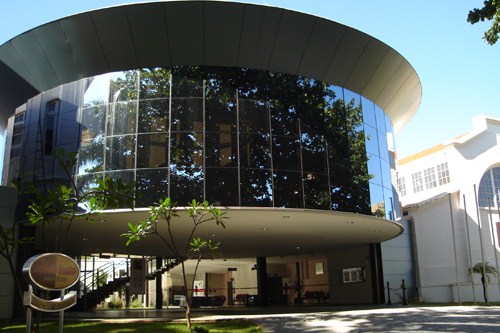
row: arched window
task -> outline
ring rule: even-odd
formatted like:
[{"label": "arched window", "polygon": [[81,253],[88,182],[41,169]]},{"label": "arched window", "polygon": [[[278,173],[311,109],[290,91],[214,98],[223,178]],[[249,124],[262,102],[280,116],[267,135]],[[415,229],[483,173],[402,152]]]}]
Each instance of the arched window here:
[{"label": "arched window", "polygon": [[478,198],[480,207],[494,207],[498,206],[500,198],[500,167],[494,167],[485,172],[482,178],[480,183],[479,188]]}]

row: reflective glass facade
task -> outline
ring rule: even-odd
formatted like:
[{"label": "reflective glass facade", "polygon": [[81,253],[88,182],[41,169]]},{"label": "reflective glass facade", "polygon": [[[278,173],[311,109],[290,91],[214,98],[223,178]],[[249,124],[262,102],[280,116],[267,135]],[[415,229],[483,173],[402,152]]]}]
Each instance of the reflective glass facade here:
[{"label": "reflective glass facade", "polygon": [[184,67],[146,69],[107,74],[85,79],[82,105],[80,109],[81,139],[78,180],[82,186],[91,186],[97,178],[106,177],[121,178],[128,182],[136,182],[138,190],[137,207],[147,207],[168,194],[181,205],[195,199],[223,206],[279,207],[343,211],[375,215],[394,220],[393,190],[391,182],[388,137],[392,132],[390,121],[382,109],[364,97],[342,88],[303,77],[241,68]]}]

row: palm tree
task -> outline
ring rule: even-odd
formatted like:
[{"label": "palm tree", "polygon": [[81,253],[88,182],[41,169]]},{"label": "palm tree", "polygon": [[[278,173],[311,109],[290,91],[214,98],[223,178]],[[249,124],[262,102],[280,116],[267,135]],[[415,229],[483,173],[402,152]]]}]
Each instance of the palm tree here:
[{"label": "palm tree", "polygon": [[488,304],[488,300],[487,296],[486,285],[485,283],[487,278],[488,283],[489,281],[490,283],[490,275],[496,276],[497,272],[496,268],[492,266],[490,266],[488,262],[482,263],[484,262],[479,262],[469,269],[469,274],[473,275],[474,274],[480,274],[481,276],[481,280],[483,288],[483,293],[484,299],[486,304]]}]

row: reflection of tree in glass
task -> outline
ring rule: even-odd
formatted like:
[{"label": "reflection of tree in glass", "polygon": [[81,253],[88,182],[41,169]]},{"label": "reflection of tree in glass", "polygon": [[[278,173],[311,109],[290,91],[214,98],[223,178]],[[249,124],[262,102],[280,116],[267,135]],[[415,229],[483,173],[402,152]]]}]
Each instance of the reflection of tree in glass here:
[{"label": "reflection of tree in glass", "polygon": [[109,103],[122,101],[137,100],[138,94],[137,95],[138,87],[138,72],[134,70],[119,73],[119,75],[114,78],[110,79],[110,86],[109,99],[108,98]]}]

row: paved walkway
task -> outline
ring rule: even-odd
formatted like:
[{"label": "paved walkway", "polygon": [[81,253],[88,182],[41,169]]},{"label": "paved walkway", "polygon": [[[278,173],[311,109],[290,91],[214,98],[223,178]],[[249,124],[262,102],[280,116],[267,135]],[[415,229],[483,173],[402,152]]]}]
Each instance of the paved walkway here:
[{"label": "paved walkway", "polygon": [[[325,332],[345,333],[358,332],[472,332],[476,333],[495,332],[500,332],[500,307],[468,306],[425,307],[399,306],[372,308],[353,307],[348,308],[324,307],[284,307],[254,308],[215,308],[193,309],[193,320],[216,320],[240,318],[249,319],[261,326],[266,333]],[[129,310],[99,311],[83,313],[67,313],[66,318],[78,319],[133,320],[182,320],[184,313],[183,309],[175,308],[157,310]]]}]

